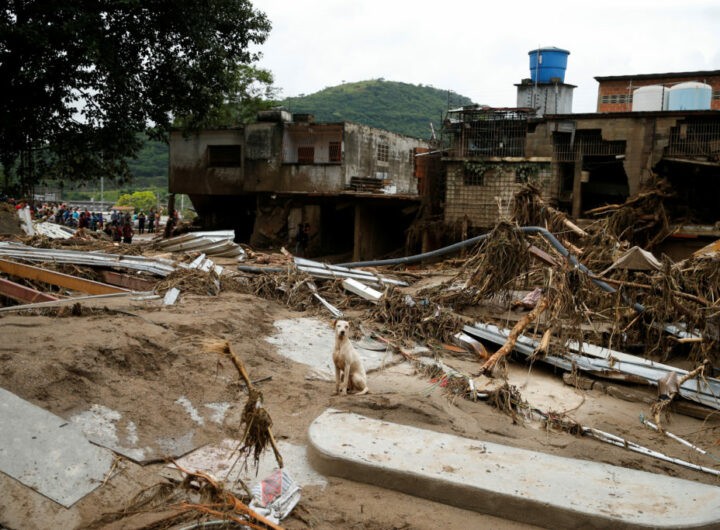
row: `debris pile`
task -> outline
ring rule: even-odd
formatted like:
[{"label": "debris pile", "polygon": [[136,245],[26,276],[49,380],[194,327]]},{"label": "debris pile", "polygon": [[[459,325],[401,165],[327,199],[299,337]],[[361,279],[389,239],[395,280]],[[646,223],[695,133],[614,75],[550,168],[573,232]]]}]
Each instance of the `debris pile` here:
[{"label": "debris pile", "polygon": [[[95,521],[96,528],[119,521],[151,529],[232,524],[250,528],[274,528],[298,504],[300,493],[280,452],[287,434],[270,416],[271,405],[303,399],[318,402],[312,377],[294,379],[283,397],[274,396],[251,379],[247,369],[264,365],[251,355],[259,348],[254,329],[244,331],[245,363],[225,333],[238,315],[212,315],[202,330],[185,323],[176,337],[198,337],[164,348],[172,316],[203,297],[245,299],[261,298],[328,320],[339,317],[353,321],[358,347],[390,354],[379,366],[409,365],[408,377],[419,375],[431,391],[441,388],[448,409],[465,400],[462,411],[484,407],[513,427],[533,424],[550,433],[597,441],[715,477],[720,475],[717,463],[680,458],[642,443],[627,430],[611,433],[612,418],[594,425],[573,416],[573,407],[540,406],[527,396],[536,365],[548,366],[547,374],[565,383],[566,392],[601,391],[612,397],[632,394],[636,385],[657,388],[657,396],[636,398],[644,407],[638,428],[652,430],[665,444],[670,438],[706,458],[711,456],[699,443],[671,433],[672,414],[685,414],[711,422],[720,408],[720,379],[715,378],[720,357],[720,247],[716,244],[680,262],[650,252],[669,231],[662,189],[647,191],[623,204],[593,210],[594,221],[580,227],[546,203],[530,185],[517,194],[512,218],[501,222],[486,233],[426,255],[338,265],[292,256],[288,251],[266,255],[233,243],[231,231],[188,233],[169,239],[123,245],[77,231],[70,237],[52,237],[38,230],[35,236],[0,242],[0,316],[15,312],[98,317],[120,314],[151,325],[153,335],[127,347],[140,357],[151,347],[150,379],[163,363],[153,354],[165,353],[164,362],[172,362],[180,349],[192,352],[171,370],[182,371],[198,357],[217,365],[211,384],[185,379],[180,386],[203,394],[222,386],[240,404],[229,423],[234,443],[232,468],[240,460],[257,468],[264,453],[274,456],[275,470],[251,490],[244,482],[232,485],[211,474],[164,462],[176,475],[141,493],[125,508]],[[402,390],[384,395],[357,398],[352,405],[387,413],[418,397]],[[118,344],[130,339],[120,339],[90,355],[97,362],[117,363],[123,374],[142,369]],[[151,310],[145,316],[126,306],[83,308],[91,300],[111,297],[145,303]],[[113,453],[142,462],[121,444],[137,438],[134,423],[126,421],[124,438],[111,435]],[[96,382],[84,356],[67,363],[71,379]],[[185,408],[198,426],[207,421],[184,395],[172,403]],[[511,366],[520,364],[526,372],[526,385],[510,379]],[[223,361],[231,361],[241,379],[220,374]],[[314,349],[316,332],[303,329],[304,348]],[[181,449],[171,454],[181,456],[195,447],[191,431]],[[228,410],[230,404],[204,401],[207,410]],[[406,406],[417,417],[430,417],[420,406]],[[203,299],[193,313],[208,313]],[[283,364],[269,366],[271,380]],[[462,429],[449,420],[446,429]],[[111,481],[119,464],[107,472]]]}]

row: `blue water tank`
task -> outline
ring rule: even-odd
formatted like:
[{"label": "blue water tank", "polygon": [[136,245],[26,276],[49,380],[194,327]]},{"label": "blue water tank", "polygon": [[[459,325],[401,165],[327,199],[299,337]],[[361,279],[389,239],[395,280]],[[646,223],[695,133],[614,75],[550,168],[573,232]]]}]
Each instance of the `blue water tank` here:
[{"label": "blue water tank", "polygon": [[531,79],[533,83],[549,83],[554,82],[554,78],[559,79],[559,82],[564,83],[565,75],[567,64],[567,59],[570,52],[556,47],[545,47],[529,51]]},{"label": "blue water tank", "polygon": [[699,82],[684,82],[671,87],[668,92],[668,110],[710,110],[711,106],[712,92],[712,87],[707,84]]}]

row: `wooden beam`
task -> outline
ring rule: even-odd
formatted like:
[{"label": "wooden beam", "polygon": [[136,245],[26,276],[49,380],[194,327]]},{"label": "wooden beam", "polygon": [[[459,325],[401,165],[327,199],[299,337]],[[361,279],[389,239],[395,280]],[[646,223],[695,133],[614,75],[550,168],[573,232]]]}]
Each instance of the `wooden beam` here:
[{"label": "wooden beam", "polygon": [[2,295],[22,303],[31,303],[40,302],[57,301],[59,298],[16,283],[9,280],[0,278],[0,295]]},{"label": "wooden beam", "polygon": [[10,275],[32,280],[39,281],[68,289],[82,292],[90,294],[106,294],[124,292],[129,290],[102,283],[29,265],[0,259],[0,271],[4,272]]},{"label": "wooden beam", "polygon": [[154,288],[157,281],[155,281],[130,275],[106,270],[100,272],[106,284],[110,284],[135,291],[152,291]]}]

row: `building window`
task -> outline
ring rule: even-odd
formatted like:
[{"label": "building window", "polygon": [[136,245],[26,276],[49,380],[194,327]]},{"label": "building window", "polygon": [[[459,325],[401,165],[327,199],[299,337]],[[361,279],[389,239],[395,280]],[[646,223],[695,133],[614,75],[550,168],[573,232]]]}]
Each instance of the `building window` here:
[{"label": "building window", "polygon": [[329,144],[329,162],[341,162],[341,142],[335,141],[331,141]]},{"label": "building window", "polygon": [[484,186],[484,171],[479,171],[472,167],[465,167],[463,175],[463,184],[466,186]]},{"label": "building window", "polygon": [[242,151],[240,145],[207,145],[207,159],[208,167],[242,167]]},{"label": "building window", "polygon": [[388,162],[389,158],[389,145],[384,143],[380,143],[382,144],[378,144],[377,151],[377,160],[381,162]]},{"label": "building window", "polygon": [[600,103],[607,104],[610,102],[610,96],[608,95],[603,95]]},{"label": "building window", "polygon": [[713,93],[712,98],[718,100],[720,99],[720,90],[714,90]]},{"label": "building window", "polygon": [[314,150],[315,152],[314,146],[302,146],[298,148],[298,164],[314,164]]}]

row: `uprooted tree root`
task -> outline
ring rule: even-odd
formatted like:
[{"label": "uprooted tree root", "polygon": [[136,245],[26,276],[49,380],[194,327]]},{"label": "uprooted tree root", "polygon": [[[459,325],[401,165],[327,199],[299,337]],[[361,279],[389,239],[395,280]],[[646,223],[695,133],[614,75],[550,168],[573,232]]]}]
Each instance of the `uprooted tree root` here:
[{"label": "uprooted tree root", "polygon": [[206,351],[229,357],[232,361],[246,385],[248,392],[248,397],[242,413],[241,423],[244,427],[243,435],[238,452],[238,459],[242,459],[246,462],[248,458],[252,456],[256,469],[262,454],[268,447],[272,448],[279,467],[283,468],[283,460],[272,432],[272,420],[268,412],[264,409],[262,392],[253,385],[241,360],[233,350],[229,342],[225,341],[214,341],[205,343]]}]

